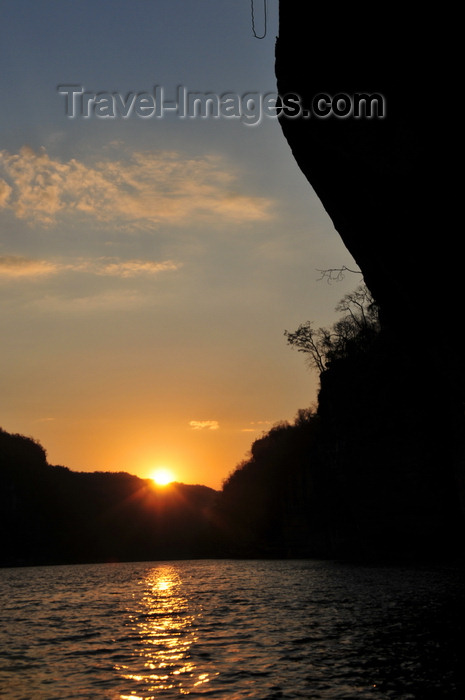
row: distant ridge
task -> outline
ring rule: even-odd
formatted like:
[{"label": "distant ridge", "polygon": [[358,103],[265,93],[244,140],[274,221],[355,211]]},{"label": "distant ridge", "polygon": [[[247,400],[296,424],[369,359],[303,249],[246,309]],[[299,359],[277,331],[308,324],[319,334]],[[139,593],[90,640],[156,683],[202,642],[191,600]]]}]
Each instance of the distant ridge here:
[{"label": "distant ridge", "polygon": [[210,532],[211,512],[218,493],[207,486],[176,483],[158,489],[150,479],[142,479],[124,472],[75,472],[65,467],[48,465],[44,448],[34,439],[0,430],[0,566],[109,561],[143,560],[205,556],[212,554],[213,545]]}]

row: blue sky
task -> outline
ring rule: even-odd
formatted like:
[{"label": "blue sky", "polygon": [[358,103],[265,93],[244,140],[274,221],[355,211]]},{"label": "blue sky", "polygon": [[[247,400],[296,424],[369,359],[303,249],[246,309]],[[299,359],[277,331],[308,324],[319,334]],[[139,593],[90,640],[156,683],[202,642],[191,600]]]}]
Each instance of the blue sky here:
[{"label": "blue sky", "polygon": [[[275,92],[274,43],[278,31],[277,0],[268,0],[268,35],[261,41],[252,36],[250,0],[44,0],[40,1],[6,0],[0,8],[1,101],[0,124],[0,322],[2,327],[0,424],[4,429],[34,436],[47,448],[49,461],[79,470],[124,470],[144,477],[160,465],[169,466],[181,481],[218,486],[244,456],[253,440],[279,420],[292,420],[298,408],[309,406],[316,400],[317,378],[307,370],[302,357],[287,346],[283,334],[309,318],[319,326],[334,322],[336,302],[360,282],[351,274],[338,284],[319,281],[318,269],[355,265],[325,212],[294,161],[276,120],[265,116],[253,127],[242,118],[182,118],[174,111],[158,117],[67,117],[60,85],[80,85],[89,93],[153,94],[154,86],[162,86],[168,99],[174,99],[178,85],[191,92],[261,96]],[[256,28],[262,28],[263,6],[255,1]]]}]

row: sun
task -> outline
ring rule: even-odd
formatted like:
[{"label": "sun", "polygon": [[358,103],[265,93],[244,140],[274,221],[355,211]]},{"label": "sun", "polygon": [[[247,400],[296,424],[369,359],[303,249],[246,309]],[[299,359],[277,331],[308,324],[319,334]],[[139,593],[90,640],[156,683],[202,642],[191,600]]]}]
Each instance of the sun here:
[{"label": "sun", "polygon": [[151,476],[152,480],[159,486],[165,486],[169,484],[174,481],[174,476],[172,472],[168,469],[164,467],[160,467],[153,472]]}]

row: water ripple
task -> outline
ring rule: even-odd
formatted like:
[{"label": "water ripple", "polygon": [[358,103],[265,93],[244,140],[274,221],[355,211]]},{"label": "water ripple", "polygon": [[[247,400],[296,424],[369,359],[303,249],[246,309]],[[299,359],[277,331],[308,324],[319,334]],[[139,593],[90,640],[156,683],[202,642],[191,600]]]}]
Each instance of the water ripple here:
[{"label": "water ripple", "polygon": [[9,700],[95,700],[175,700],[185,695],[222,700],[320,699],[325,700],[424,700],[457,699],[465,695],[459,670],[463,661],[463,578],[461,570],[396,567],[352,567],[329,562],[295,561],[196,561],[11,569],[0,570],[0,697]]}]

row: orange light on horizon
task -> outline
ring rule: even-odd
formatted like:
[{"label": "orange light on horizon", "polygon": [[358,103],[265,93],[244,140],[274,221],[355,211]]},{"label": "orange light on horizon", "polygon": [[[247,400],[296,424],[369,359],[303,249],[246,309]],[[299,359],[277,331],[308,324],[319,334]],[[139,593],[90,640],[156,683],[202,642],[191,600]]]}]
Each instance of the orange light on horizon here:
[{"label": "orange light on horizon", "polygon": [[156,485],[161,486],[166,486],[173,482],[175,479],[174,475],[172,471],[164,467],[160,467],[152,473],[151,478],[155,483]]}]

